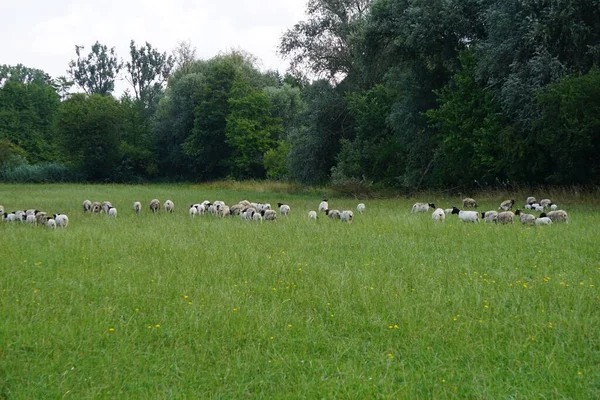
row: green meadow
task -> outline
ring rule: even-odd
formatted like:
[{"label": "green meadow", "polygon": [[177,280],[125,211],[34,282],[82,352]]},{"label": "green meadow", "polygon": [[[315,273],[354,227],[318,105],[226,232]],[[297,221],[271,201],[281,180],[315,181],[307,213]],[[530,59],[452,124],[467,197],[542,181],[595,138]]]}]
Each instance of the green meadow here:
[{"label": "green meadow", "polygon": [[[317,208],[323,191],[303,191],[281,185],[225,184],[204,185],[0,185],[0,203],[8,211],[31,208],[69,214],[69,228],[53,230],[21,224],[0,223],[0,398],[15,399],[99,398],[350,399],[510,398],[515,399],[555,398],[600,399],[600,197],[565,191],[548,195],[569,213],[571,223],[542,227],[461,223],[453,214],[443,224],[433,223],[430,214],[409,214],[414,201],[432,201],[442,208],[461,205],[459,196],[426,194],[419,197],[377,200],[329,197],[330,208],[355,210],[359,200],[366,203],[366,213],[356,215],[352,224],[331,221],[323,215],[311,222],[306,213]],[[246,222],[238,218],[188,217],[189,205],[207,199],[233,204],[240,200],[290,204],[292,214],[273,223]],[[480,203],[479,211],[496,209],[503,199],[515,198],[520,205],[529,193],[487,193],[474,196]],[[119,212],[117,219],[82,213],[81,204],[83,200],[111,201]],[[153,198],[174,200],[176,213],[151,215],[147,204]],[[140,215],[133,214],[132,203],[137,200],[145,207]]]}]

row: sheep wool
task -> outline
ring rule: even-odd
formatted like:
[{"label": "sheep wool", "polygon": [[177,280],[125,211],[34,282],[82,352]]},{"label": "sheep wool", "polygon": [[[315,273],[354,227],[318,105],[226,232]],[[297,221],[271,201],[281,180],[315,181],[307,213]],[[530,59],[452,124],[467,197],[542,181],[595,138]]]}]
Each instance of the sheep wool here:
[{"label": "sheep wool", "polygon": [[106,214],[111,206],[112,208],[112,203],[109,201],[104,201],[102,204],[102,209]]},{"label": "sheep wool", "polygon": [[548,217],[547,217],[545,213],[542,213],[539,218],[538,217],[535,221],[535,225],[550,225],[553,223],[551,219]]},{"label": "sheep wool", "polygon": [[287,217],[290,211],[290,206],[282,203],[278,203],[278,206],[280,210],[281,215]]},{"label": "sheep wool", "polygon": [[137,201],[133,203],[133,208],[135,213],[138,214],[140,213],[142,208],[141,203],[142,202]]},{"label": "sheep wool", "polygon": [[537,201],[535,197],[531,196],[526,199],[526,204],[530,205],[536,203]]},{"label": "sheep wool", "polygon": [[432,219],[437,222],[444,222],[445,218],[445,212],[443,209],[439,208],[437,208],[432,214]]},{"label": "sheep wool", "polygon": [[460,220],[464,222],[474,223],[478,223],[480,222],[479,217],[479,213],[475,211],[462,211],[455,207],[453,207],[452,212],[452,214],[457,214]]},{"label": "sheep wool", "polygon": [[567,212],[563,210],[555,210],[557,211],[552,211],[548,212],[546,216],[551,219],[553,223],[560,222],[565,222],[567,225],[569,222],[569,218]]},{"label": "sheep wool", "polygon": [[266,210],[262,212],[262,214],[263,218],[267,221],[276,221],[277,219],[277,214],[275,210]]},{"label": "sheep wool", "polygon": [[64,214],[54,214],[54,219],[58,227],[66,228],[68,226],[69,222],[68,216]]},{"label": "sheep wool", "polygon": [[151,212],[156,213],[160,210],[161,204],[160,206],[160,201],[157,199],[152,199],[149,206]]},{"label": "sheep wool", "polygon": [[415,203],[412,208],[411,211],[411,213],[422,212],[426,212],[430,209],[428,208],[436,208],[434,204],[435,203]]},{"label": "sheep wool", "polygon": [[482,218],[484,221],[485,222],[490,223],[497,222],[498,212],[494,210],[490,210],[492,211],[482,212]]},{"label": "sheep wool", "polygon": [[47,220],[48,222],[49,217],[46,212],[41,212],[41,211],[37,213],[36,214],[36,221],[38,225],[41,225],[46,224]]},{"label": "sheep wool", "polygon": [[365,208],[366,208],[364,203],[359,203],[357,206],[357,211],[362,214],[365,210]]},{"label": "sheep wool", "polygon": [[34,214],[29,214],[31,215],[27,215],[26,219],[26,223],[29,223],[35,225],[37,224],[36,218]]},{"label": "sheep wool", "polygon": [[166,213],[170,213],[174,212],[174,203],[170,200],[166,200],[164,204],[164,208]]},{"label": "sheep wool", "polygon": [[447,214],[451,214],[453,209],[451,208],[446,208],[448,209],[444,209],[444,213]]},{"label": "sheep wool", "polygon": [[519,217],[520,222],[524,225],[534,225],[536,217],[534,215],[530,214],[521,213],[521,210],[516,210],[514,214]]},{"label": "sheep wool", "polygon": [[117,209],[113,207],[110,207],[108,210],[108,216],[114,218],[118,217],[117,216]]},{"label": "sheep wool", "polygon": [[317,220],[317,212],[313,210],[311,211],[309,211],[308,216],[309,219],[313,220]]},{"label": "sheep wool", "polygon": [[198,213],[198,210],[196,206],[192,205],[191,205],[189,210],[189,214],[191,217],[195,217]]},{"label": "sheep wool", "polygon": [[46,223],[48,227],[48,228],[55,229],[56,229],[57,225],[55,220],[53,219],[48,219]]},{"label": "sheep wool", "polygon": [[329,209],[328,205],[328,201],[329,200],[325,199],[319,203],[318,212],[324,212]]},{"label": "sheep wool", "polygon": [[[252,215],[252,219],[255,221],[261,221],[262,223],[263,218],[261,214],[258,212],[257,212]],[[267,210],[262,210],[265,211]]]},{"label": "sheep wool", "polygon": [[549,199],[543,199],[538,203],[543,207],[547,207],[551,205],[552,203],[553,202]]},{"label": "sheep wool", "polygon": [[515,215],[513,212],[509,211],[499,212],[498,217],[498,219],[497,217],[498,223],[505,224],[513,224]]},{"label": "sheep wool", "polygon": [[345,210],[340,213],[340,220],[345,222],[352,223],[353,219],[353,212],[350,210]]},{"label": "sheep wool", "polygon": [[466,198],[462,200],[463,206],[463,208],[476,208],[477,206],[477,205],[476,201],[472,198]]},{"label": "sheep wool", "polygon": [[94,202],[93,204],[92,202],[92,207],[91,212],[97,214],[99,214],[102,210],[102,204],[98,202]]},{"label": "sheep wool", "polygon": [[551,211],[556,211],[558,208],[559,207],[555,204],[551,204],[550,207]]},{"label": "sheep wool", "polygon": [[515,202],[514,198],[513,200],[506,200],[502,202],[499,208],[500,209],[504,211],[508,211],[508,210],[512,209],[513,206]]},{"label": "sheep wool", "polygon": [[341,214],[339,210],[335,210],[326,210],[325,212],[328,217],[333,220],[339,219],[341,218]]},{"label": "sheep wool", "polygon": [[84,213],[91,212],[92,208],[92,202],[89,200],[84,200],[84,202],[82,204],[83,209]]},{"label": "sheep wool", "polygon": [[5,211],[4,207],[5,206],[0,205],[0,214],[4,214],[4,209]]}]

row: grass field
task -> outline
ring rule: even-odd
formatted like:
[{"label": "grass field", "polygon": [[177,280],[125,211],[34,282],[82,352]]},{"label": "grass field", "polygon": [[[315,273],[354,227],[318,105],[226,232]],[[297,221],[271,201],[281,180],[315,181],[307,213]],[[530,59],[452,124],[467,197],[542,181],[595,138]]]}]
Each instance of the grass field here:
[{"label": "grass field", "polygon": [[[600,209],[596,196],[555,199],[570,213],[571,224],[536,227],[462,224],[452,215],[441,225],[433,223],[429,214],[408,214],[414,201],[433,201],[444,208],[460,203],[458,197],[366,201],[366,214],[356,216],[353,224],[334,223],[323,217],[316,222],[307,220],[307,211],[318,208],[319,193],[290,194],[270,192],[257,186],[192,186],[0,185],[0,203],[9,211],[33,207],[50,212],[67,212],[71,222],[66,230],[0,223],[2,255],[0,262],[0,398],[23,399],[86,398],[303,398],[307,399],[434,398],[563,398],[600,399]],[[250,223],[239,219],[189,218],[188,205],[207,199],[234,203],[240,200],[290,203],[293,215],[276,223]],[[120,210],[117,220],[81,213],[82,200],[110,201]],[[176,214],[149,215],[146,205],[153,198],[175,201]],[[502,199],[495,194],[478,198],[481,210],[496,209]],[[357,199],[330,199],[331,208],[356,208]],[[145,205],[143,215],[135,216],[130,205],[137,199]],[[525,193],[514,197],[521,203]]]}]

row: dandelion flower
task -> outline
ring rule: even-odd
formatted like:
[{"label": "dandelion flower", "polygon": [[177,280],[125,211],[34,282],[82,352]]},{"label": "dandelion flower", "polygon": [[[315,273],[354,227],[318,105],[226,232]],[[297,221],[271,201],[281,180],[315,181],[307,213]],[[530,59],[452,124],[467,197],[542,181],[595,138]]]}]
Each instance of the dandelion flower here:
[{"label": "dandelion flower", "polygon": [[107,330],[112,333],[113,332],[115,332],[115,328],[112,328],[112,327]]}]

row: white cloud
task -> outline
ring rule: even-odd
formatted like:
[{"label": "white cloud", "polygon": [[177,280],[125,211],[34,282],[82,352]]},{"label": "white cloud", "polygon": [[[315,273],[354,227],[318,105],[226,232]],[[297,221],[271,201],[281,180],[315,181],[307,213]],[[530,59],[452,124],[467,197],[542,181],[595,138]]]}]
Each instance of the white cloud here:
[{"label": "white cloud", "polygon": [[3,23],[0,27],[0,48],[2,56],[2,63],[14,65],[19,63],[41,69],[53,76],[64,75],[68,67],[68,62],[75,57],[75,45],[83,45],[88,48],[96,41],[115,48],[121,58],[127,58],[130,39],[139,44],[149,41],[157,50],[170,52],[181,41],[190,41],[197,49],[197,55],[202,58],[209,58],[223,51],[242,48],[259,58],[264,69],[277,69],[283,73],[289,64],[277,56],[276,48],[282,33],[303,18],[307,0],[173,0],[168,2],[163,0],[112,0],[101,2],[85,0],[34,0],[24,3],[12,2],[3,6]]}]

